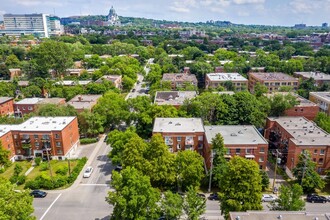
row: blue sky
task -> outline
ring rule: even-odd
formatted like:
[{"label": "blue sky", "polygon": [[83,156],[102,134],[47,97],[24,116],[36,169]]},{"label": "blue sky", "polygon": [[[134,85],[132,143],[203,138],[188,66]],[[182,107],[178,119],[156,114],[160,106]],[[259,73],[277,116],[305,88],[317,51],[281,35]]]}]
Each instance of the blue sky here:
[{"label": "blue sky", "polygon": [[187,21],[192,22],[212,20],[226,20],[240,24],[255,24],[276,25],[291,26],[297,23],[305,23],[308,25],[320,25],[324,22],[330,23],[330,0],[111,0],[113,1],[105,0],[1,0],[0,9],[0,15],[7,13],[44,13],[55,14],[61,17],[76,15],[106,15],[112,4],[118,15],[122,16],[141,17],[165,20]]}]

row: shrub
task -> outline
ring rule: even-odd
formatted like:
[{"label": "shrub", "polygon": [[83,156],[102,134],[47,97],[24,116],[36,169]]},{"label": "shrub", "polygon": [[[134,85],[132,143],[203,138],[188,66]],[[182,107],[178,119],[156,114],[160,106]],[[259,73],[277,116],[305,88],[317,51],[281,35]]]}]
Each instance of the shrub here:
[{"label": "shrub", "polygon": [[41,157],[36,157],[34,160],[34,161],[37,167],[38,166],[39,166],[42,160]]},{"label": "shrub", "polygon": [[41,171],[45,171],[49,169],[48,166],[48,164],[47,163],[44,163],[40,164],[40,166],[39,170]]},{"label": "shrub", "polygon": [[98,138],[82,138],[84,139],[80,139],[80,144],[83,145],[87,144],[96,143],[98,140]]},{"label": "shrub", "polygon": [[16,175],[14,175],[10,177],[9,181],[13,184],[15,184],[17,182],[18,178],[18,176]]},{"label": "shrub", "polygon": [[26,176],[25,175],[21,175],[19,176],[18,176],[16,184],[19,185],[20,185],[24,184],[26,180]]},{"label": "shrub", "polygon": [[35,180],[30,180],[26,182],[24,188],[25,189],[32,189],[32,190],[41,188],[40,185],[39,181]]},{"label": "shrub", "polygon": [[66,165],[62,165],[56,170],[56,174],[58,174],[63,176],[67,174],[68,172],[68,167]]},{"label": "shrub", "polygon": [[5,169],[4,168],[0,168],[0,174],[5,172]]},{"label": "shrub", "polygon": [[23,169],[21,165],[16,163],[14,169],[14,175],[17,176],[23,171]]}]

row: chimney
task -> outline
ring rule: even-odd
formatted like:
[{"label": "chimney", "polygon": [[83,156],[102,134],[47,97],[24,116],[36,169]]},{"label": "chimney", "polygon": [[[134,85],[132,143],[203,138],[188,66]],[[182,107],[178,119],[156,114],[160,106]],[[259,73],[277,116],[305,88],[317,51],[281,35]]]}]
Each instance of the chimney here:
[{"label": "chimney", "polygon": [[78,97],[78,101],[81,102],[82,100],[82,96],[80,94]]}]

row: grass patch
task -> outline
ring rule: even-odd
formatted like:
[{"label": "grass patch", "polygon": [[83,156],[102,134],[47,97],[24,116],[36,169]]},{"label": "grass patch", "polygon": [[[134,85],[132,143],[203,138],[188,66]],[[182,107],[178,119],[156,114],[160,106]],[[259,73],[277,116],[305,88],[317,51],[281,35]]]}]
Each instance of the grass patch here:
[{"label": "grass patch", "polygon": [[4,173],[0,174],[0,177],[2,177],[9,180],[10,177],[13,176],[14,172],[15,164],[20,164],[23,169],[21,173],[21,174],[25,174],[25,173],[32,165],[32,163],[28,161],[17,161],[14,163],[12,163],[12,165],[6,169],[6,171]]},{"label": "grass patch", "polygon": [[94,143],[98,142],[99,139],[97,138],[82,138],[84,139],[80,139],[80,144],[83,145]]}]

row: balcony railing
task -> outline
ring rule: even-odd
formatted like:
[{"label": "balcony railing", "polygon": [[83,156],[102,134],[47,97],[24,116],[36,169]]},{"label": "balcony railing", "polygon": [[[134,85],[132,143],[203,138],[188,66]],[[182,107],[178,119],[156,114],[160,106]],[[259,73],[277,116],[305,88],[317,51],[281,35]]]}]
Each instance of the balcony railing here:
[{"label": "balcony railing", "polygon": [[31,140],[30,138],[22,138],[21,141],[22,144],[30,144]]}]

